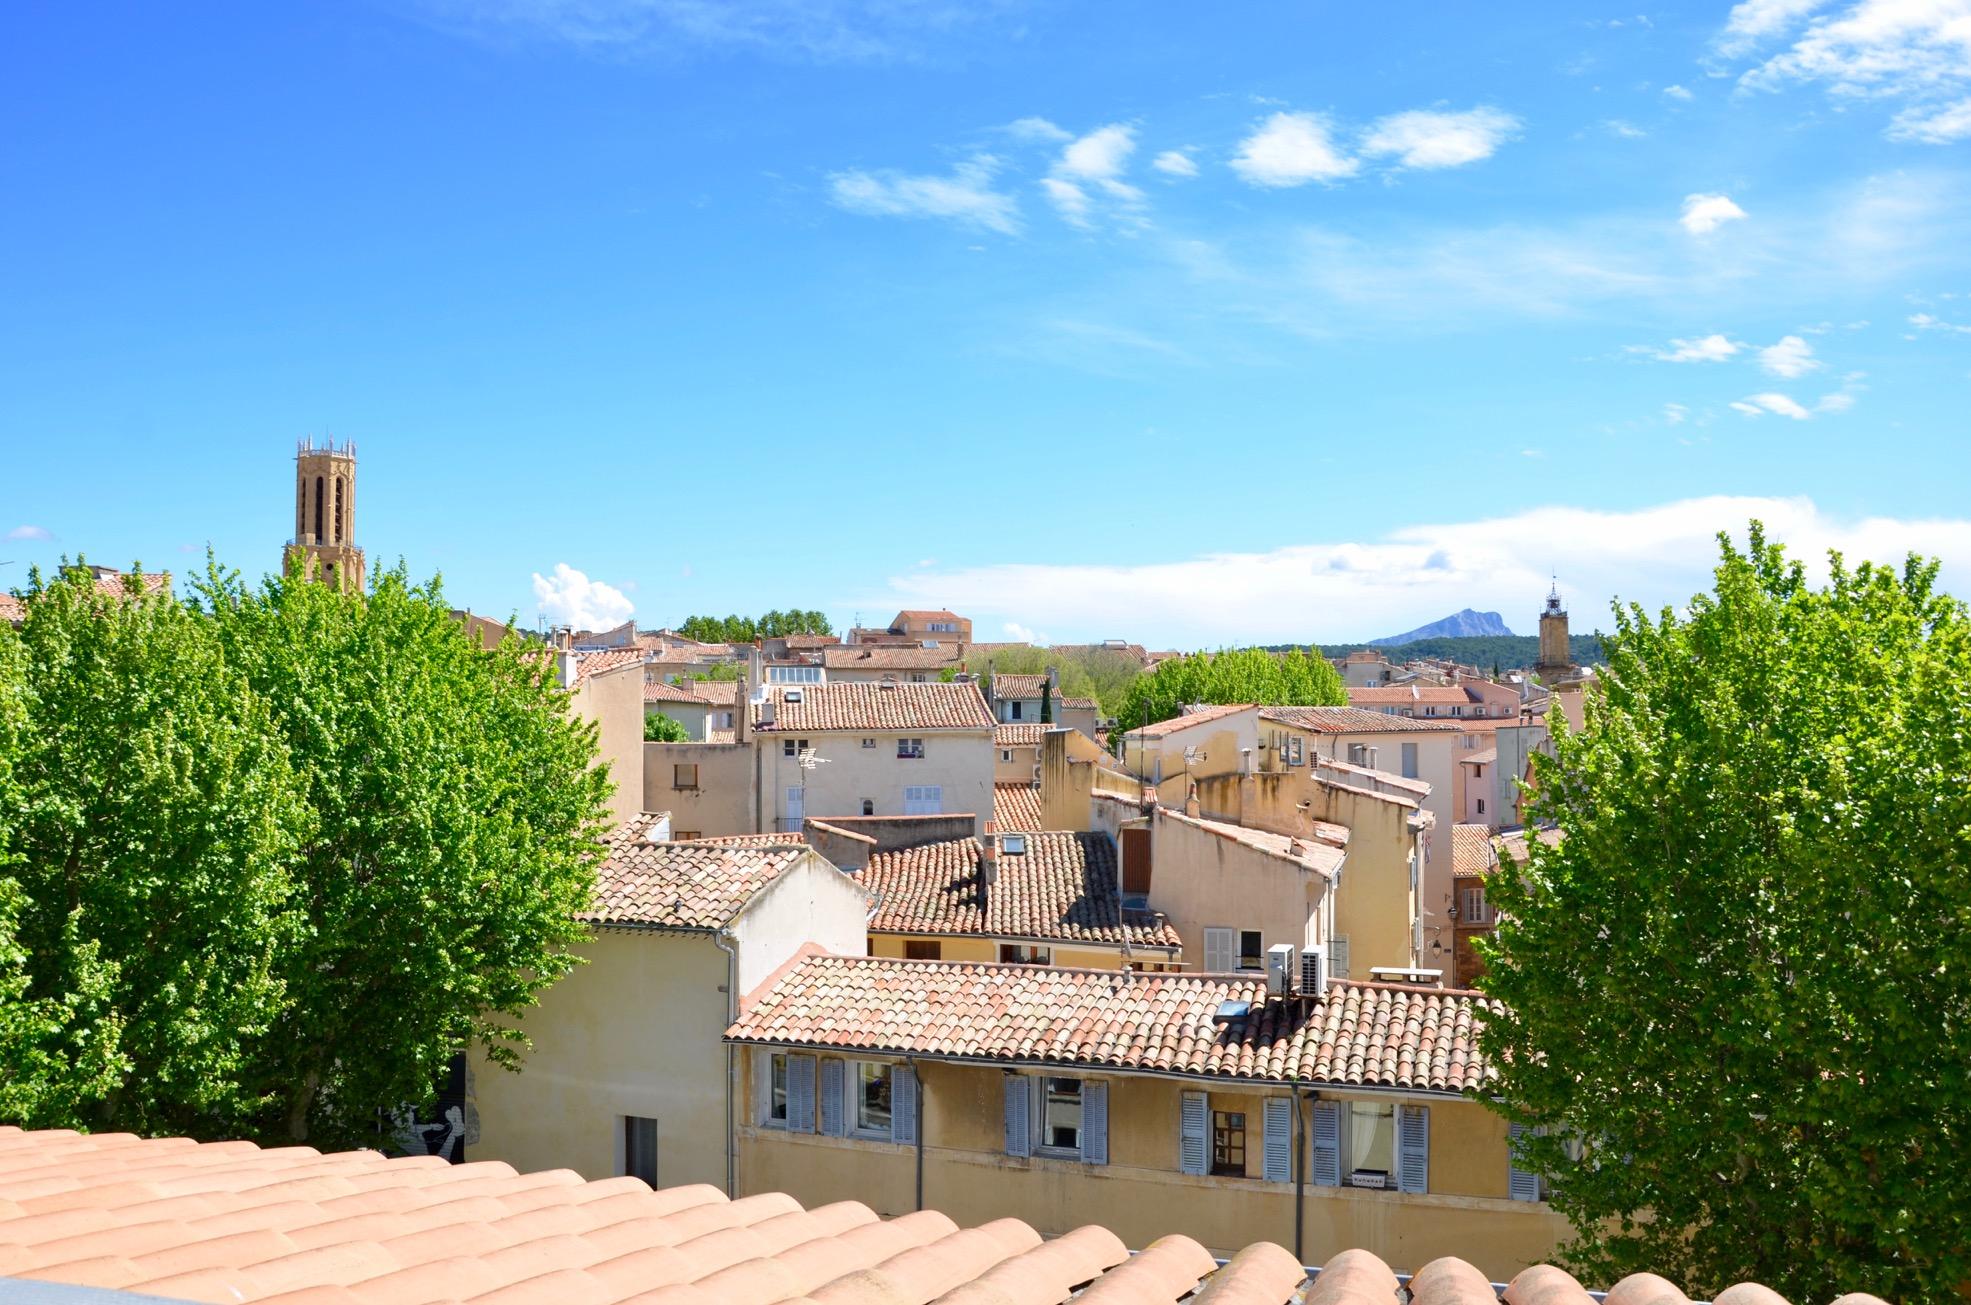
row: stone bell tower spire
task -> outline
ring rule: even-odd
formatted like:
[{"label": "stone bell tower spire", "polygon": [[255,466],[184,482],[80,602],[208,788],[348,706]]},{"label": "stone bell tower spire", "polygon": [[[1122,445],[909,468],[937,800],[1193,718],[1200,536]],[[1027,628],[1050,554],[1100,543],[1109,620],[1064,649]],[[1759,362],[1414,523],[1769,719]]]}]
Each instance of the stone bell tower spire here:
[{"label": "stone bell tower spire", "polygon": [[347,592],[363,592],[366,580],[364,552],[353,544],[355,496],[356,448],[353,442],[317,444],[311,436],[297,443],[295,491],[295,531],[284,552],[284,564],[291,564],[299,556],[304,575]]},{"label": "stone bell tower spire", "polygon": [[1532,669],[1541,682],[1549,685],[1578,676],[1579,670],[1571,656],[1568,613],[1558,592],[1556,578],[1539,618],[1539,649],[1538,658]]}]

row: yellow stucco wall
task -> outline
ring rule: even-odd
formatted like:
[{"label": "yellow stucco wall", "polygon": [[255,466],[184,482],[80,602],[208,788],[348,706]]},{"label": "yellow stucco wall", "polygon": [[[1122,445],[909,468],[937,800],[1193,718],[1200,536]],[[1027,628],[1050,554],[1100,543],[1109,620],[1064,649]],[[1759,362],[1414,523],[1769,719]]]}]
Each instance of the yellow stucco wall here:
[{"label": "yellow stucco wall", "polygon": [[1158,812],[1152,826],[1152,876],[1149,896],[1152,907],[1168,916],[1183,942],[1182,958],[1187,969],[1203,969],[1205,928],[1220,927],[1261,931],[1262,949],[1285,942],[1296,947],[1326,941],[1321,924],[1321,906],[1328,886],[1322,877],[1258,850]]},{"label": "yellow stucco wall", "polygon": [[[993,1067],[918,1062],[924,1101],[924,1204],[969,1227],[1000,1217],[1017,1217],[1050,1236],[1090,1223],[1108,1226],[1133,1249],[1171,1232],[1183,1232],[1223,1255],[1259,1239],[1294,1247],[1294,1185],[1253,1178],[1197,1177],[1178,1173],[1178,1106],[1183,1092],[1207,1085],[1171,1079],[1110,1077],[1110,1164],[1097,1167],[1067,1160],[1007,1157],[1003,1152],[1003,1072]],[[1402,1272],[1445,1254],[1464,1257],[1498,1282],[1551,1255],[1568,1227],[1547,1205],[1507,1201],[1504,1124],[1474,1101],[1431,1100],[1430,1191],[1425,1195],[1306,1185],[1301,1250],[1304,1261],[1317,1264],[1348,1247],[1368,1248]],[[859,1199],[887,1216],[915,1208],[916,1149],[884,1142],[828,1138],[755,1127],[749,1113],[740,1131],[740,1189],[747,1194],[786,1190],[807,1205]],[[1261,1173],[1261,1103],[1268,1092],[1210,1085],[1213,1109],[1245,1108],[1248,1118],[1248,1170]],[[757,1062],[749,1048],[745,1073]]]},{"label": "yellow stucco wall", "polygon": [[658,1177],[663,1186],[702,1182],[725,1186],[725,1059],[720,1042],[726,1022],[726,957],[707,936],[603,931],[579,950],[588,961],[550,988],[521,1024],[536,1044],[517,1075],[482,1062],[473,1067],[482,1136],[469,1158],[506,1161],[522,1172],[568,1167],[593,1180],[620,1174],[623,1118],[630,1115],[658,1120]]},{"label": "yellow stucco wall", "polygon": [[612,819],[618,824],[640,813],[644,808],[642,673],[638,667],[628,666],[581,680],[571,697],[570,708],[577,717],[596,723],[598,760],[606,764],[615,788],[609,803]]},{"label": "yellow stucco wall", "polygon": [[[672,812],[672,829],[710,837],[757,832],[752,807],[754,784],[754,749],[748,745],[696,743],[670,744],[652,742],[643,744],[644,810]],[[697,789],[676,787],[676,765],[689,764],[698,766]]]},{"label": "yellow stucco wall", "polygon": [[[940,944],[939,960],[970,962],[998,962],[1000,939],[964,935],[900,934],[870,934],[868,941],[868,955],[901,958],[906,955],[906,943],[912,941],[934,941]],[[1051,947],[1051,964],[1058,967],[1118,969],[1122,963],[1120,949],[1070,945],[1039,940],[1005,939],[1009,942],[1021,942]],[[1168,956],[1166,952],[1135,949],[1132,960],[1151,965],[1162,963]]]}]

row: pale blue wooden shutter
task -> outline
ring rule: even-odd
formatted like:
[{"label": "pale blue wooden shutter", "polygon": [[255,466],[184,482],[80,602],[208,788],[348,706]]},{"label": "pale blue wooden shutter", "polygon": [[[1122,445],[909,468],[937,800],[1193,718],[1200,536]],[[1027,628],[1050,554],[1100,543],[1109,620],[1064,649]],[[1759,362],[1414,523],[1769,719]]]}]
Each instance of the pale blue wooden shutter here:
[{"label": "pale blue wooden shutter", "polygon": [[1532,1131],[1518,1123],[1510,1123],[1509,1128],[1509,1171],[1508,1175],[1509,1199],[1516,1201],[1533,1202],[1540,1200],[1540,1185],[1538,1172],[1521,1167],[1519,1163],[1522,1140]]},{"label": "pale blue wooden shutter", "polygon": [[1202,1092],[1184,1092],[1181,1097],[1180,1118],[1180,1172],[1191,1175],[1203,1175],[1208,1172],[1209,1150],[1209,1116],[1207,1095]]},{"label": "pale blue wooden shutter", "polygon": [[1311,1153],[1312,1165],[1312,1181],[1319,1186],[1339,1187],[1341,1166],[1340,1161],[1342,1110],[1341,1103],[1332,1101],[1318,1101],[1313,1104]]},{"label": "pale blue wooden shutter", "polygon": [[918,1081],[913,1069],[904,1065],[896,1065],[891,1069],[892,1091],[892,1108],[891,1125],[893,1143],[915,1144],[917,1140],[919,1102]]},{"label": "pale blue wooden shutter", "polygon": [[1270,1097],[1265,1099],[1263,1109],[1263,1176],[1266,1181],[1279,1182],[1292,1182],[1292,1102],[1290,1098]]},{"label": "pale blue wooden shutter", "polygon": [[1087,1164],[1104,1165],[1108,1164],[1108,1087],[1106,1083],[1083,1081],[1082,1089],[1081,1159]]},{"label": "pale blue wooden shutter", "polygon": [[1400,1106],[1397,1117],[1399,1190],[1408,1193],[1425,1193],[1428,1189],[1428,1137],[1429,1109],[1421,1106]]},{"label": "pale blue wooden shutter", "polygon": [[833,1058],[820,1061],[820,1084],[819,1131],[824,1135],[840,1137],[845,1134],[844,1086],[845,1066],[843,1061]]},{"label": "pale blue wooden shutter", "polygon": [[790,1055],[788,1059],[788,1115],[787,1126],[790,1131],[813,1132],[815,1128],[815,1097],[816,1057],[803,1055]]},{"label": "pale blue wooden shutter", "polygon": [[1031,1155],[1032,1138],[1029,1120],[1030,1094],[1029,1080],[1019,1075],[1006,1075],[1004,1079],[1005,1143],[1006,1152],[1009,1156],[1024,1157]]}]

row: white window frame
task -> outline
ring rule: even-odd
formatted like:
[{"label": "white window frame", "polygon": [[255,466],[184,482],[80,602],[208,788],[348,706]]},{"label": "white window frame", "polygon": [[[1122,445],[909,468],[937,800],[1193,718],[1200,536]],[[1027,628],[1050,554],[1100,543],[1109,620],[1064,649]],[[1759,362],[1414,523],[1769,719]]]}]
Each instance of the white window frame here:
[{"label": "white window frame", "polygon": [[936,815],[943,814],[941,785],[905,785],[903,791],[903,815]]},{"label": "white window frame", "polygon": [[[859,1139],[887,1141],[892,1140],[895,1129],[896,1096],[895,1091],[897,1066],[890,1062],[863,1060],[850,1060],[845,1063],[845,1078],[844,1089],[851,1099],[843,1103],[848,1123],[848,1135]],[[891,1106],[890,1120],[880,1129],[865,1127],[861,1120],[863,1073],[865,1069],[882,1071],[882,1076],[890,1080]]]},{"label": "white window frame", "polygon": [[[1085,1080],[1079,1077],[1060,1075],[1035,1075],[1030,1080],[1034,1097],[1030,1113],[1033,1131],[1032,1150],[1034,1156],[1081,1161],[1085,1144],[1086,1118]],[[1056,1082],[1075,1084],[1075,1144],[1071,1148],[1054,1145],[1048,1141],[1047,1108],[1049,1104],[1050,1084]]]},{"label": "white window frame", "polygon": [[1013,753],[1011,749],[1002,749],[1000,756],[1001,764],[1011,764],[1013,760]]},{"label": "white window frame", "polygon": [[897,759],[922,760],[926,757],[925,739],[919,737],[899,737],[897,741]]}]

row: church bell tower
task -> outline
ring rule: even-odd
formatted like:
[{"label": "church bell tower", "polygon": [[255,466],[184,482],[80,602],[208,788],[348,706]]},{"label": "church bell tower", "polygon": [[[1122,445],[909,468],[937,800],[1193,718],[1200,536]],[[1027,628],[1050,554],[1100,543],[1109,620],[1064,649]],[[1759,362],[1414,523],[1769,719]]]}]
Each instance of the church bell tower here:
[{"label": "church bell tower", "polygon": [[1579,669],[1572,661],[1568,614],[1558,593],[1556,581],[1550,592],[1539,618],[1539,649],[1538,658],[1532,669],[1541,682],[1550,686],[1558,682],[1578,677]]},{"label": "church bell tower", "polygon": [[364,552],[353,544],[356,455],[354,442],[316,444],[312,437],[297,443],[295,493],[295,531],[284,553],[284,564],[292,565],[298,556],[304,575],[347,592],[363,593],[366,581]]}]

